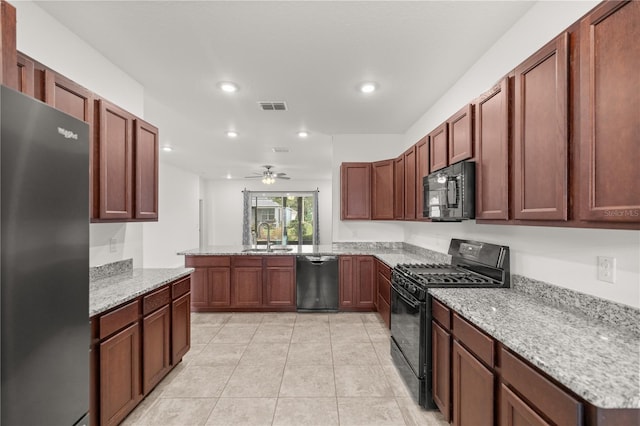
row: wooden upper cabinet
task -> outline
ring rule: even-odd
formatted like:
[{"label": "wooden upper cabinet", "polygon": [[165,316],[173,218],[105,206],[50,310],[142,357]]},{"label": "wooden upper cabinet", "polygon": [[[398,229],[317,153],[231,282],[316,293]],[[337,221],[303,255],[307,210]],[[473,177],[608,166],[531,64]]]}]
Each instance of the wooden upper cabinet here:
[{"label": "wooden upper cabinet", "polygon": [[568,33],[563,33],[526,60],[515,69],[514,114],[515,137],[514,142],[514,218],[536,220],[567,220],[568,188],[568,56]]},{"label": "wooden upper cabinet", "polygon": [[133,215],[133,122],[135,117],[116,106],[104,100],[98,100],[98,120],[97,153],[94,157],[94,178],[95,182],[94,193],[94,201],[97,197],[97,219],[131,219]]},{"label": "wooden upper cabinet", "polygon": [[424,199],[423,178],[429,174],[429,140],[428,136],[426,136],[415,145],[416,157],[416,218],[420,220],[428,220],[429,218],[423,217],[424,203]]},{"label": "wooden upper cabinet", "polygon": [[640,1],[612,2],[603,3],[584,18],[580,25],[580,112],[581,122],[579,148],[580,168],[580,199],[579,218],[583,220],[625,223],[640,223],[640,192],[637,187],[640,180],[640,168],[637,163],[640,156],[640,91],[640,24]]},{"label": "wooden upper cabinet", "polygon": [[404,219],[404,206],[405,188],[404,183],[405,165],[404,154],[396,158],[394,162],[394,219],[398,219],[400,220]]},{"label": "wooden upper cabinet", "polygon": [[92,124],[94,120],[93,108],[94,106],[94,97],[92,92],[63,76],[48,69],[44,71],[44,102],[59,110],[87,123]]},{"label": "wooden upper cabinet", "polygon": [[159,142],[158,129],[152,125],[140,119],[135,119],[135,219],[158,219],[158,177],[159,155]]},{"label": "wooden upper cabinet", "polygon": [[448,124],[445,122],[439,126],[429,134],[430,144],[430,170],[433,172],[448,166]]},{"label": "wooden upper cabinet", "polygon": [[415,145],[404,152],[404,219],[416,219],[416,154]]},{"label": "wooden upper cabinet", "polygon": [[475,118],[476,146],[476,219],[509,219],[509,130],[508,77],[500,83],[480,97],[476,102]]},{"label": "wooden upper cabinet", "polygon": [[34,61],[19,52],[17,54],[17,67],[18,71],[17,84],[17,90],[29,96],[34,97],[35,95],[34,89],[35,77],[34,73],[35,67]]},{"label": "wooden upper cabinet", "polygon": [[463,160],[473,158],[474,154],[473,150],[474,146],[474,104],[468,104],[447,120],[448,128],[448,164],[453,164]]},{"label": "wooden upper cabinet", "polygon": [[366,220],[371,218],[371,199],[370,195],[371,191],[371,163],[341,163],[341,220]]},{"label": "wooden upper cabinet", "polygon": [[394,220],[394,160],[386,160],[372,163],[371,174],[371,219]]},{"label": "wooden upper cabinet", "polygon": [[0,2],[0,83],[16,90],[20,90],[18,79],[18,69],[16,65],[18,62],[16,44],[16,8],[4,0]]}]

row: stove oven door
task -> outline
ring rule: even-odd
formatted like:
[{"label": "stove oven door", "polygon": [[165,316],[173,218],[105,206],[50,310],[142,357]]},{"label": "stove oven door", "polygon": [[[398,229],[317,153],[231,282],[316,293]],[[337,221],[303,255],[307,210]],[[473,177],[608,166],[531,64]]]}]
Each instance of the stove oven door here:
[{"label": "stove oven door", "polygon": [[391,304],[391,335],[396,344],[416,376],[421,379],[424,377],[424,366],[425,336],[423,327],[425,311],[425,302],[420,302],[401,288],[397,288],[392,285]]}]

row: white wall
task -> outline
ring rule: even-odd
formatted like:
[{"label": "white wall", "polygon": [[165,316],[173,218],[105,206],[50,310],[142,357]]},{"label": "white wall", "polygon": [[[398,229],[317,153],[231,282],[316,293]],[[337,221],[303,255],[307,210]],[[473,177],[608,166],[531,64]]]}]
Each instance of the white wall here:
[{"label": "white wall", "polygon": [[390,241],[394,242],[403,241],[404,235],[404,228],[402,222],[384,221],[340,221],[340,164],[344,162],[371,162],[395,158],[405,150],[402,143],[403,139],[402,135],[387,135],[334,135],[333,140],[333,152],[332,171],[333,181],[332,185],[333,191],[333,241],[337,242],[354,241]]},{"label": "white wall", "polygon": [[198,176],[164,163],[160,163],[159,194],[159,222],[148,222],[143,224],[143,263],[145,268],[160,268],[184,266],[184,257],[176,255],[177,251],[198,246],[199,228],[198,202],[200,190],[200,180]]},{"label": "white wall", "polygon": [[[446,252],[450,238],[455,237],[473,239],[507,245],[512,249],[512,272],[582,292],[640,308],[640,232],[634,231],[577,229],[539,227],[478,225],[471,221],[459,224],[425,223],[408,223],[404,225],[405,241],[442,252]],[[403,141],[404,146],[410,146],[475,97],[489,88],[504,75],[596,5],[599,1],[583,1],[579,2],[539,2],[488,51],[484,54],[455,85],[406,132]],[[598,255],[613,256],[617,259],[617,284],[605,283],[597,280],[596,261]]]},{"label": "white wall", "polygon": [[251,191],[312,191],[318,189],[320,244],[331,244],[332,202],[331,180],[302,180],[278,181],[271,185],[263,185],[259,179],[254,180],[207,180],[205,194],[205,224],[207,232],[205,245],[242,245],[243,189]]}]

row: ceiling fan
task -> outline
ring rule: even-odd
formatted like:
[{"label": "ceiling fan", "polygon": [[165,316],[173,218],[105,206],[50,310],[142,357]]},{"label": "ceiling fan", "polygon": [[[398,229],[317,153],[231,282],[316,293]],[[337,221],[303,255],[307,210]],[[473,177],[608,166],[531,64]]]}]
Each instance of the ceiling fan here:
[{"label": "ceiling fan", "polygon": [[245,178],[250,179],[254,179],[261,178],[264,184],[273,184],[276,179],[281,179],[288,180],[291,178],[286,176],[286,173],[281,173],[283,172],[277,173],[272,171],[273,165],[262,165],[266,169],[260,173],[254,172],[254,174],[249,176],[245,176]]}]

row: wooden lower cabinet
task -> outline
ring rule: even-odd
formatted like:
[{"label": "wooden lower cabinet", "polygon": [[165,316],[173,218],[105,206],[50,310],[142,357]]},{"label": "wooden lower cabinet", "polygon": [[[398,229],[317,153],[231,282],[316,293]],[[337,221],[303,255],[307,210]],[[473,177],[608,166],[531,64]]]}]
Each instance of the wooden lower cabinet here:
[{"label": "wooden lower cabinet", "polygon": [[512,392],[508,387],[501,383],[500,392],[500,422],[501,426],[547,426],[551,424],[547,422],[541,417],[525,402]]},{"label": "wooden lower cabinet", "polygon": [[99,344],[100,360],[99,364],[100,372],[100,425],[118,425],[134,407],[139,403],[143,396],[141,391],[140,382],[141,359],[140,354],[140,326],[137,322]]},{"label": "wooden lower cabinet", "polygon": [[170,305],[165,305],[164,307],[143,318],[143,362],[142,366],[143,376],[143,392],[147,395],[155,386],[168,372],[171,368],[171,359],[170,355],[171,345],[171,312]]},{"label": "wooden lower cabinet", "polygon": [[377,298],[375,280],[375,271],[374,256],[368,256],[356,255],[354,256],[339,256],[339,296],[340,294],[339,306],[341,310],[349,310],[370,311],[374,309],[374,305]]},{"label": "wooden lower cabinet", "polygon": [[462,346],[458,341],[454,341],[452,352],[453,380],[452,386],[453,400],[453,412],[452,425],[457,426],[493,426],[494,422],[494,373],[486,367],[473,355]]},{"label": "wooden lower cabinet", "polygon": [[433,365],[432,376],[432,390],[433,400],[441,412],[445,421],[449,422],[451,418],[451,403],[450,399],[451,391],[451,334],[438,325],[435,321],[432,321],[432,361]]},{"label": "wooden lower cabinet", "polygon": [[260,307],[262,304],[262,286],[263,288],[262,266],[258,267],[234,267],[232,271],[232,305],[239,308],[248,307]]},{"label": "wooden lower cabinet", "polygon": [[191,281],[189,277],[184,277],[126,303],[108,312],[91,317],[92,343],[91,347],[90,398],[89,416],[91,425],[118,425],[181,360],[190,347],[190,297]]},{"label": "wooden lower cabinet", "polygon": [[292,256],[272,256],[265,259],[265,295],[264,304],[267,306],[280,307],[290,307],[296,305],[296,283],[295,258]]},{"label": "wooden lower cabinet", "polygon": [[376,309],[379,313],[388,328],[390,328],[390,302],[391,280],[391,268],[383,262],[376,259],[375,261],[376,267],[376,286],[377,296]]}]

